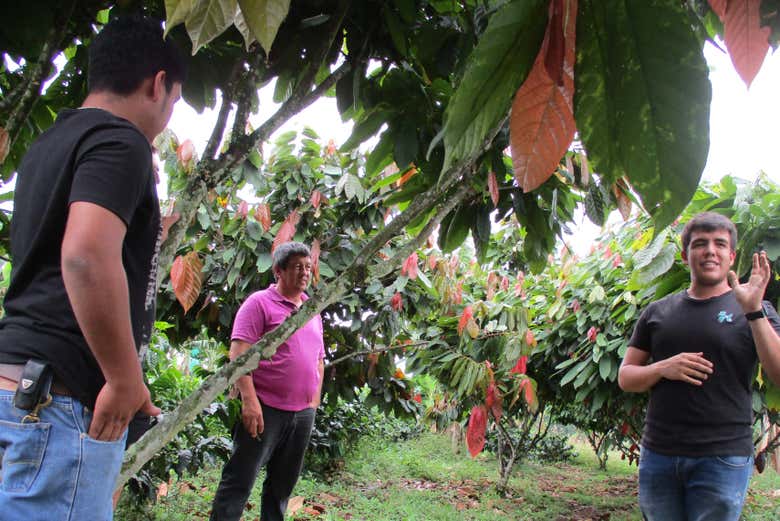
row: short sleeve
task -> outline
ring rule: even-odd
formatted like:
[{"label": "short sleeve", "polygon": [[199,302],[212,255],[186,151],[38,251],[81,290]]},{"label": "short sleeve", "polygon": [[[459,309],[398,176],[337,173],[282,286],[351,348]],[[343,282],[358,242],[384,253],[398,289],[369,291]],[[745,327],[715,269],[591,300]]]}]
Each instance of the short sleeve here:
[{"label": "short sleeve", "polygon": [[98,128],[85,137],[80,146],[74,167],[74,176],[69,199],[69,204],[76,202],[88,202],[96,204],[116,214],[128,227],[148,185],[152,169],[150,146],[139,132],[131,128],[119,126]]},{"label": "short sleeve", "polygon": [[651,333],[649,325],[649,317],[652,312],[652,305],[645,308],[636,324],[628,345],[641,350],[649,352],[651,351]]},{"label": "short sleeve", "polygon": [[780,335],[780,317],[774,307],[770,302],[766,300],[762,302],[762,306],[769,321],[775,331]]},{"label": "short sleeve", "polygon": [[318,355],[318,360],[321,360],[325,358],[324,341],[324,330],[321,316],[317,314],[318,324],[319,322],[320,337],[321,341],[320,342],[320,347]]},{"label": "short sleeve", "polygon": [[242,304],[235,318],[231,336],[231,340],[239,340],[253,344],[260,340],[265,332],[265,313],[261,304],[261,299],[257,298],[256,294],[251,296]]}]

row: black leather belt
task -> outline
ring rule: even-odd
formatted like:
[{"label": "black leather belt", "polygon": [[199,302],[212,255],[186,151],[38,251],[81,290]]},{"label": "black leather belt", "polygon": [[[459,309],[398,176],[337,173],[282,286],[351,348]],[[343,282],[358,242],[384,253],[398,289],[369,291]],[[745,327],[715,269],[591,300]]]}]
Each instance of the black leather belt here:
[{"label": "black leather belt", "polygon": [[[0,363],[0,389],[15,391],[17,383],[22,373],[24,366],[23,364],[10,364]],[[50,391],[53,394],[68,396],[73,396],[71,392],[60,382],[55,379],[52,383]]]}]

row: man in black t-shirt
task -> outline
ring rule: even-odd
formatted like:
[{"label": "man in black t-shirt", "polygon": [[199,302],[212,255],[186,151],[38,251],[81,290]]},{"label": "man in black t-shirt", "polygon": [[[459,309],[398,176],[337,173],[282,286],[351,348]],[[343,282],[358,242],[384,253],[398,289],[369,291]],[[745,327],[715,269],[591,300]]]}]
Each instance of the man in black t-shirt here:
[{"label": "man in black t-shirt", "polygon": [[[89,93],[80,109],[62,111],[54,124],[30,147],[18,170],[11,230],[12,274],[4,303],[5,316],[0,323],[0,514],[3,519],[39,519],[43,511],[47,520],[83,519],[98,520],[111,519],[111,496],[121,463],[128,424],[136,413],[159,414],[142,379],[139,351],[148,343],[154,318],[157,262],[162,232],[150,143],[165,128],[180,94],[185,72],[183,60],[171,42],[164,40],[159,22],[133,17],[112,21],[91,42],[89,62]],[[29,360],[47,362],[54,374],[50,400],[32,413],[15,407],[12,401],[15,389],[26,386],[21,370]]]},{"label": "man in black t-shirt", "polygon": [[731,267],[734,263],[737,233],[732,221],[719,214],[707,212],[697,215],[686,224],[682,236],[682,258],[691,270],[691,283],[688,289],[650,304],[643,312],[635,328],[619,373],[619,386],[627,392],[650,392],[639,466],[639,504],[645,519],[663,521],[693,520],[728,521],[739,519],[752,469],[752,387],[759,361],[770,380],[780,385],[780,318],[769,302],[762,301],[771,273],[766,253],[754,254],[751,275],[746,283],[740,284]]}]

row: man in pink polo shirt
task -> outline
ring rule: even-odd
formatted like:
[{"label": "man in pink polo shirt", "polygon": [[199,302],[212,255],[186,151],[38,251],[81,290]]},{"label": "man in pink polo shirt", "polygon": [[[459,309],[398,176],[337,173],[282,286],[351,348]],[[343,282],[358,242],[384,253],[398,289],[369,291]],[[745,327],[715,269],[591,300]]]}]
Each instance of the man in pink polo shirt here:
[{"label": "man in pink polo shirt", "polygon": [[[241,377],[236,384],[242,403],[242,421],[236,424],[233,434],[233,451],[223,470],[222,477],[213,502],[211,521],[239,521],[260,468],[266,465],[266,477],[263,485],[260,521],[283,521],[288,499],[302,470],[304,455],[313,426],[315,411],[319,404],[324,370],[324,349],[322,320],[318,314],[280,345],[275,355],[269,360],[263,360],[251,374]],[[304,292],[311,278],[312,262],[309,248],[302,243],[290,242],[278,246],[273,254],[273,269],[277,284],[252,294],[241,306],[235,320],[231,337],[230,358],[235,359],[268,332],[274,329],[299,308],[308,297]]]}]

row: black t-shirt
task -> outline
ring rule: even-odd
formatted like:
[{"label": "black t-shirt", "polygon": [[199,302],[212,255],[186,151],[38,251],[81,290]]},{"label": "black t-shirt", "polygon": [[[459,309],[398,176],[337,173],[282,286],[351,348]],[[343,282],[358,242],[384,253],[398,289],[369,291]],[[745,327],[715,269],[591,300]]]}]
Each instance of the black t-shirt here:
[{"label": "black t-shirt", "polygon": [[[692,456],[752,455],[752,385],[756,374],[758,358],[749,325],[740,306],[731,291],[713,298],[701,300],[691,298],[685,290],[652,303],[643,312],[636,326],[629,345],[649,352],[653,361],[663,360],[682,352],[702,352],[704,357],[713,363],[713,372],[699,387],[680,381],[662,379],[651,389],[642,445],[663,454]],[[772,305],[765,301],[763,306],[775,330],[780,332],[780,318]]]},{"label": "black t-shirt", "polygon": [[102,373],[78,326],[65,289],[61,271],[61,248],[70,202],[92,202],[115,213],[127,226],[122,252],[123,265],[127,276],[132,327],[137,349],[142,349],[148,342],[154,317],[157,262],[161,232],[159,205],[156,193],[150,145],[141,132],[130,122],[99,109],[64,110],[52,126],[29,149],[18,170],[11,232],[12,274],[4,305],[6,315],[0,323],[0,363],[22,363],[31,358],[48,361],[61,381],[86,405],[92,407],[104,380]]}]

